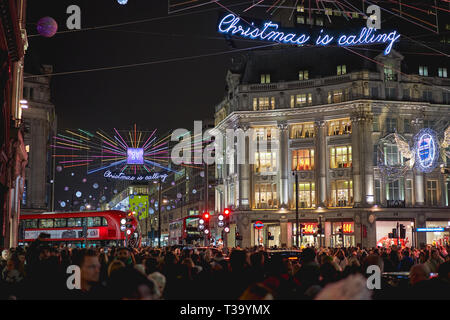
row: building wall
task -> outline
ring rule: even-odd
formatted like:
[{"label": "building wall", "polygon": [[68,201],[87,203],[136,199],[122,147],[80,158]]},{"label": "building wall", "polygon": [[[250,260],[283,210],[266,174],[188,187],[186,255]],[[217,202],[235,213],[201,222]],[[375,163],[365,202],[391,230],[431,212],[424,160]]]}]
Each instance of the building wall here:
[{"label": "building wall", "polygon": [[52,202],[54,171],[54,160],[52,156],[52,144],[53,138],[56,134],[56,122],[55,107],[51,101],[50,88],[50,77],[44,74],[52,72],[52,66],[43,66],[42,71],[43,75],[31,78],[26,78],[24,82],[24,92],[23,96],[28,102],[29,108],[23,111],[23,121],[26,129],[25,140],[25,144],[28,148],[29,160],[26,170],[26,192],[22,202],[25,212],[38,212],[53,211],[53,206]]},{"label": "building wall", "polygon": [[[424,174],[415,169],[406,170],[400,181],[400,191],[381,174],[375,151],[380,140],[395,131],[410,140],[422,127],[432,127],[442,136],[450,121],[450,111],[448,91],[450,81],[443,77],[428,77],[423,82],[417,74],[406,75],[397,73],[389,77],[383,68],[378,68],[376,72],[362,69],[340,75],[316,77],[312,79],[264,84],[229,81],[230,95],[217,108],[217,127],[224,135],[227,129],[244,129],[271,128],[270,139],[276,153],[276,164],[267,172],[258,172],[261,167],[256,164],[248,164],[249,146],[246,142],[246,164],[236,165],[236,156],[230,158],[226,164],[217,166],[222,183],[216,188],[223,197],[216,210],[230,206],[234,209],[232,220],[243,237],[241,246],[256,245],[253,223],[259,220],[267,225],[262,232],[269,232],[269,227],[280,226],[279,240],[272,244],[287,246],[293,244],[292,229],[296,221],[293,164],[295,150],[314,150],[314,169],[297,168],[299,184],[305,186],[314,184],[314,192],[310,192],[311,203],[298,211],[300,223],[317,223],[320,215],[326,235],[321,244],[335,245],[339,223],[346,223],[352,226],[351,234],[343,236],[353,245],[375,246],[377,242],[376,221],[411,221],[415,227],[425,225],[427,220],[438,219],[450,220],[449,202],[449,179],[443,168],[438,166],[432,173]],[[342,147],[351,148],[351,164],[333,168],[331,159]],[[378,60],[399,70],[403,57],[394,51],[389,57],[377,56]],[[257,202],[261,197],[261,185],[270,185],[274,199],[261,206]],[[311,123],[311,134],[300,137],[295,135],[296,125]],[[406,207],[419,209],[389,208],[389,201],[404,199]],[[435,201],[427,195],[427,185],[430,180],[436,181]],[[344,119],[348,124],[342,125],[335,136],[333,122]],[[414,242],[418,244],[425,244],[425,234],[419,234]],[[333,201],[333,192],[337,198],[344,193],[352,193],[344,200]],[[224,155],[230,153],[226,145],[222,151]],[[347,181],[347,187],[340,187],[342,181]],[[270,244],[264,235],[264,245]],[[230,106],[225,118],[226,105]],[[410,180],[407,193],[406,180]],[[297,98],[302,104],[296,104]],[[448,63],[442,66],[448,68]]]}]

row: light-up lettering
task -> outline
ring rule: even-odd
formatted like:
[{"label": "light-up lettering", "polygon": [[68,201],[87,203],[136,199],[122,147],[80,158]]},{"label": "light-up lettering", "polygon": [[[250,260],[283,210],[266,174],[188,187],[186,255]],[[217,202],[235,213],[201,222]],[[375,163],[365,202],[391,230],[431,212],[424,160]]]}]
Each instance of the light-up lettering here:
[{"label": "light-up lettering", "polygon": [[353,223],[344,223],[343,226],[343,233],[353,233]]},{"label": "light-up lettering", "polygon": [[387,55],[390,53],[394,44],[400,39],[400,35],[395,31],[387,33],[379,33],[373,28],[368,28],[364,27],[356,34],[345,34],[338,36],[328,33],[322,29],[316,37],[305,33],[300,34],[293,32],[279,31],[279,25],[271,21],[264,23],[261,28],[256,27],[254,23],[249,24],[246,22],[242,22],[240,18],[233,14],[228,14],[219,22],[218,31],[225,34],[229,34],[259,40],[278,42],[284,44],[302,45],[307,43],[314,37],[315,41],[313,43],[316,45],[325,46],[330,45],[335,42],[339,46],[350,46],[374,44],[387,44],[383,54]]},{"label": "light-up lettering", "polygon": [[162,174],[157,172],[147,175],[127,175],[124,173],[114,173],[108,170],[104,172],[104,177],[107,178],[120,180],[133,181],[141,181],[160,180],[164,183],[168,176],[168,174]]}]

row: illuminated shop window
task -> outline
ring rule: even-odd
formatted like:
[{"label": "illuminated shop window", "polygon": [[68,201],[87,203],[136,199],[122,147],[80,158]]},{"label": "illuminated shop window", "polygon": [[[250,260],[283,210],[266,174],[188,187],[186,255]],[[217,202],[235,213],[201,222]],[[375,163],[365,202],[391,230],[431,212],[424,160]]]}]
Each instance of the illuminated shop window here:
[{"label": "illuminated shop window", "polygon": [[347,73],[346,70],[346,65],[338,65],[337,68],[337,75],[343,75]]},{"label": "illuminated shop window", "polygon": [[278,207],[277,198],[277,185],[268,183],[264,184],[255,184],[255,205],[257,209],[274,209]]},{"label": "illuminated shop window", "polygon": [[254,98],[253,101],[253,110],[256,111],[272,110],[275,109],[275,97],[260,97],[258,98]]},{"label": "illuminated shop window", "polygon": [[256,152],[255,155],[255,172],[259,173],[266,172],[276,172],[277,168],[277,161],[276,152]]},{"label": "illuminated shop window", "polygon": [[339,168],[348,168],[352,166],[352,147],[350,146],[343,146],[339,147],[334,147],[330,148],[330,168],[334,169]]},{"label": "illuminated shop window", "polygon": [[331,182],[331,195],[332,207],[344,207],[353,205],[353,187],[352,180],[337,180]]},{"label": "illuminated shop window", "polygon": [[314,170],[314,149],[302,149],[298,150],[294,150],[292,153],[292,170],[302,171],[307,170]]},{"label": "illuminated shop window", "polygon": [[305,24],[305,17],[300,15],[298,16],[297,17],[297,23],[300,24]]},{"label": "illuminated shop window", "polygon": [[304,12],[304,6],[298,5],[297,8],[297,12]]},{"label": "illuminated shop window", "polygon": [[[298,184],[299,188],[298,190],[298,194],[299,208],[310,208],[315,207],[315,183],[313,182],[303,182]],[[294,185],[294,196],[295,194],[295,183]],[[295,198],[294,200],[294,207],[295,205]]]},{"label": "illuminated shop window", "polygon": [[348,118],[344,119],[336,120],[329,121],[328,126],[328,135],[331,136],[349,134],[351,134],[351,120]]},{"label": "illuminated shop window", "polygon": [[437,189],[438,181],[436,180],[427,180],[427,204],[433,206],[438,204],[438,194]]},{"label": "illuminated shop window", "polygon": [[261,74],[261,84],[269,84],[271,82],[270,78],[270,74]]},{"label": "illuminated shop window", "polygon": [[331,8],[325,8],[325,15],[332,15],[333,11]]},{"label": "illuminated shop window", "polygon": [[312,123],[305,123],[292,125],[291,128],[290,138],[292,139],[309,138],[313,138],[315,134],[314,127],[314,123],[310,122]]},{"label": "illuminated shop window", "polygon": [[258,141],[264,140],[268,140],[277,139],[277,129],[273,127],[257,127],[253,128],[256,136],[254,138]]}]

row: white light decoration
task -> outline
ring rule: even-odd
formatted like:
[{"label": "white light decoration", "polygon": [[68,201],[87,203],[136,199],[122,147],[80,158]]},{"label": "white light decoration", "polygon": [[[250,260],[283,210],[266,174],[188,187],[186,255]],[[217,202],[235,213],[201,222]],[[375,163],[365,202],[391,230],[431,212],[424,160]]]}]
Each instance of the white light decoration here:
[{"label": "white light decoration", "polygon": [[77,191],[75,195],[76,195],[76,197],[80,198],[82,195],[83,194],[79,191]]},{"label": "white light decoration", "polygon": [[128,0],[117,0],[117,2],[121,5],[126,5],[128,2]]},{"label": "white light decoration", "polygon": [[434,170],[438,164],[439,154],[440,149],[436,133],[435,131],[429,128],[423,128],[415,137],[415,142],[414,146],[415,151],[416,161],[417,168],[424,173],[428,173]]}]

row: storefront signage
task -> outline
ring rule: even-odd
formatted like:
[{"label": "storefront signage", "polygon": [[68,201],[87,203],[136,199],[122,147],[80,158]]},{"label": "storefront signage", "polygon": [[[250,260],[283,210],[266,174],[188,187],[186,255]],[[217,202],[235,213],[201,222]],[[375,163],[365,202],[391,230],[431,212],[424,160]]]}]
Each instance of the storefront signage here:
[{"label": "storefront signage", "polygon": [[415,231],[418,232],[444,232],[445,230],[445,228],[441,227],[432,227],[428,228],[416,228]]},{"label": "storefront signage", "polygon": [[304,223],[303,231],[302,229],[304,235],[305,234],[314,234],[315,232],[316,226],[317,228],[317,223],[306,223],[305,225]]},{"label": "storefront signage", "polygon": [[260,221],[256,221],[254,224],[254,228],[258,230],[262,229],[264,226],[264,224]]},{"label": "storefront signage", "polygon": [[322,29],[317,34],[313,35],[306,32],[300,33],[290,30],[280,31],[278,24],[271,21],[264,23],[259,27],[255,26],[255,22],[248,22],[233,14],[228,14],[219,22],[218,29],[220,33],[232,35],[258,40],[276,42],[284,44],[297,45],[311,44],[321,46],[335,45],[340,46],[349,46],[375,44],[388,44],[384,51],[385,55],[389,54],[395,42],[399,41],[400,35],[395,31],[388,33],[378,33],[378,31],[372,28],[363,28],[357,33],[347,33],[333,34]]},{"label": "storefront signage", "polygon": [[343,232],[344,234],[348,233],[352,233],[354,232],[353,229],[353,223],[343,223]]},{"label": "storefront signage", "polygon": [[120,180],[135,181],[142,181],[159,180],[159,178],[162,182],[166,182],[165,181],[168,176],[168,174],[162,174],[157,172],[147,175],[128,175],[124,173],[114,173],[108,170],[104,172],[104,177],[107,178]]}]

